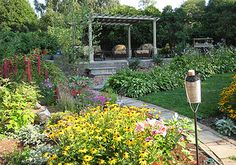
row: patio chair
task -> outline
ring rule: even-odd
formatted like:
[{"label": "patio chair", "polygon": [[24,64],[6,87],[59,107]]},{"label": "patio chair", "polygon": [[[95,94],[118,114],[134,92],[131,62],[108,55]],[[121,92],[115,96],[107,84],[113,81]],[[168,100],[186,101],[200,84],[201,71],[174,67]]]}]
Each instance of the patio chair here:
[{"label": "patio chair", "polygon": [[101,48],[101,46],[93,46],[94,54],[95,59],[97,57],[101,59],[101,60],[105,60],[104,53]]},{"label": "patio chair", "polygon": [[149,43],[145,44],[143,44],[135,51],[134,52],[135,56],[138,57],[151,57],[153,53],[153,45]]},{"label": "patio chair", "polygon": [[125,45],[119,44],[120,45],[115,45],[117,46],[113,47],[112,52],[114,58],[121,57],[126,57],[127,55],[127,50]]}]

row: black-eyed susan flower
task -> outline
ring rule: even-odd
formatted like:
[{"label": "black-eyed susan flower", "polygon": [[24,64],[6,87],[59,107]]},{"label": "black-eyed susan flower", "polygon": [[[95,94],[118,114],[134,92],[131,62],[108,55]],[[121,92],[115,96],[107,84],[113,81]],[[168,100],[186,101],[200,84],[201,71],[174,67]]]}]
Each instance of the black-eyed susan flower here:
[{"label": "black-eyed susan flower", "polygon": [[124,160],[125,159],[128,159],[129,157],[129,153],[127,152],[126,151],[123,155]]},{"label": "black-eyed susan flower", "polygon": [[88,162],[92,160],[93,158],[93,157],[89,155],[85,155],[83,158],[83,161]]}]

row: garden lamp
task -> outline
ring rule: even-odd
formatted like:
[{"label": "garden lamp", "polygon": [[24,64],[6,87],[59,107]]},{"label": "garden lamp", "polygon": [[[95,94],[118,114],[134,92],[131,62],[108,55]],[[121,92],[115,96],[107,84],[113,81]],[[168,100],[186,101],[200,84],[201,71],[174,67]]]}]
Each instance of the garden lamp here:
[{"label": "garden lamp", "polygon": [[[199,105],[201,102],[201,83],[200,78],[196,75],[194,70],[189,70],[185,79],[185,87],[187,99],[188,103],[189,103],[190,107],[194,114],[194,118],[195,134],[196,153],[196,155],[197,165],[199,165],[198,152],[198,143],[197,126],[197,113]],[[195,104],[195,108],[194,106]]]}]

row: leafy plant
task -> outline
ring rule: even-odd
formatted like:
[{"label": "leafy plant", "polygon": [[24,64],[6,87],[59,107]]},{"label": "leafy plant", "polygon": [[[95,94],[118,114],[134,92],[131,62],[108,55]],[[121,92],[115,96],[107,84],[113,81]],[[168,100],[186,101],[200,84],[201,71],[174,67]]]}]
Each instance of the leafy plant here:
[{"label": "leafy plant", "polygon": [[89,87],[91,84],[91,82],[89,78],[88,77],[80,76],[73,76],[69,77],[68,81],[68,85],[71,90],[71,94],[74,96],[77,96],[75,95],[80,94],[82,89],[86,87]]},{"label": "leafy plant", "polygon": [[153,58],[153,60],[154,64],[159,65],[161,65],[163,63],[163,59],[159,56],[158,55],[154,55]]},{"label": "leafy plant", "polygon": [[133,71],[128,69],[117,72],[117,73],[109,78],[108,81],[107,87],[111,88],[119,94],[131,97],[138,97],[143,96],[149,93],[164,90],[171,90],[175,88],[183,85],[183,81],[186,74],[189,69],[193,69],[201,76],[201,80],[205,80],[213,75],[218,74],[216,73],[234,72],[236,67],[236,55],[235,57],[236,50],[232,48],[224,49],[226,48],[220,48],[216,50],[212,50],[208,55],[202,55],[196,54],[188,55],[186,54],[181,56],[175,57],[171,63],[163,66],[158,66],[153,69],[149,71],[141,72]]},{"label": "leafy plant", "polygon": [[135,59],[130,59],[128,60],[129,64],[129,68],[133,70],[137,70],[138,69],[140,64],[140,60],[137,58],[133,58]]},{"label": "leafy plant", "polygon": [[46,139],[46,135],[42,133],[42,128],[38,125],[33,125],[29,124],[29,125],[22,127],[13,134],[9,134],[11,135],[15,138],[19,139],[22,143],[23,141],[24,146],[37,146],[41,144],[43,144],[43,141],[44,143]]},{"label": "leafy plant", "polygon": [[36,86],[31,85],[24,83],[15,83],[11,82],[7,79],[0,78],[0,117],[1,115],[0,122],[0,126],[1,124],[0,131],[1,133],[5,131],[13,131],[13,132],[20,129],[21,127],[33,122],[34,120],[34,113],[31,111],[35,105],[38,100],[38,98],[41,96],[37,93],[39,92]]},{"label": "leafy plant", "polygon": [[217,121],[216,122],[215,124],[218,132],[224,135],[230,136],[232,135],[236,135],[236,126],[232,120],[230,119],[221,119]]}]

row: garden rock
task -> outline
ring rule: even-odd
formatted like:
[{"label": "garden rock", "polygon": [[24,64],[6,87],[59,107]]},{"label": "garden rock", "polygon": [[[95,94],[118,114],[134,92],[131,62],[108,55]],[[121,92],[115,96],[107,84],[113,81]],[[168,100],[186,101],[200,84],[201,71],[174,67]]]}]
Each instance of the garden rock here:
[{"label": "garden rock", "polygon": [[33,111],[39,118],[39,122],[42,123],[44,123],[50,118],[51,114],[47,108],[46,106],[43,106],[38,103],[36,103],[35,108]]}]

